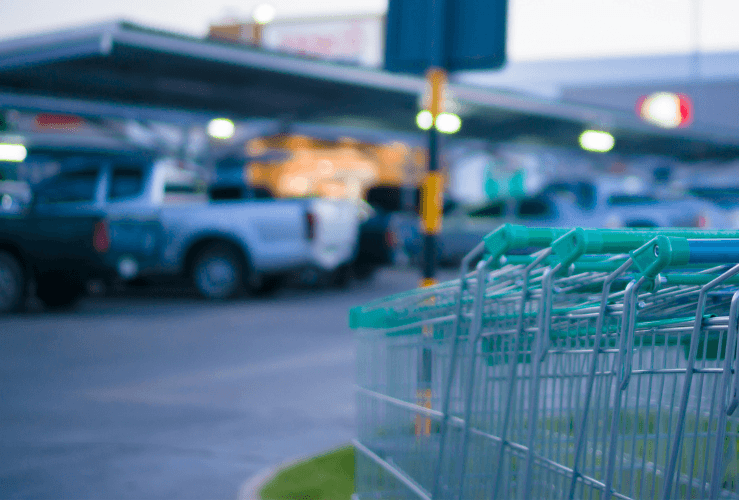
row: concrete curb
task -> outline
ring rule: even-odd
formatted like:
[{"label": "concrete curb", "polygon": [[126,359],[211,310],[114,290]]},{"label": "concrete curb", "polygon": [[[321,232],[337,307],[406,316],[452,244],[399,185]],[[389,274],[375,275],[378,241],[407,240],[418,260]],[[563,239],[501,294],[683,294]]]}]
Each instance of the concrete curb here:
[{"label": "concrete curb", "polygon": [[237,500],[262,500],[259,494],[259,490],[270,481],[281,471],[299,463],[337,450],[348,445],[341,445],[316,454],[303,456],[286,460],[274,466],[265,468],[261,470],[245,481],[239,489],[237,496]]},{"label": "concrete curb", "polygon": [[237,500],[260,500],[259,491],[264,485],[274,477],[279,469],[278,467],[269,467],[261,470],[242,484],[237,495]]}]

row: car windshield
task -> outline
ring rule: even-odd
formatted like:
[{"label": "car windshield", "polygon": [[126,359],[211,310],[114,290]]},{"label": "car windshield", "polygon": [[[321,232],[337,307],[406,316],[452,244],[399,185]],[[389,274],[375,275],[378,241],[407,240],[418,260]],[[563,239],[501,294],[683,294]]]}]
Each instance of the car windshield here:
[{"label": "car windshield", "polygon": [[594,185],[588,182],[581,182],[556,182],[548,185],[543,191],[543,195],[556,196],[567,200],[572,203],[575,203],[584,209],[590,209],[594,207],[596,200],[596,189]]}]

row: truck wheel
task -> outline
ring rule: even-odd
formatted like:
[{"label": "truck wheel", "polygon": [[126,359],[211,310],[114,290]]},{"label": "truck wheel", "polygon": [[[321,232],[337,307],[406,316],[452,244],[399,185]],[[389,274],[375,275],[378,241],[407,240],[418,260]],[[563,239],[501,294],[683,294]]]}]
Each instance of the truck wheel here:
[{"label": "truck wheel", "polygon": [[284,276],[274,275],[272,276],[264,276],[258,286],[252,288],[251,292],[255,295],[260,296],[266,296],[271,295],[275,293],[284,285],[285,280]]},{"label": "truck wheel", "polygon": [[343,289],[348,287],[351,282],[352,274],[352,268],[350,264],[345,264],[340,266],[332,273],[331,280],[331,285],[334,287]]},{"label": "truck wheel", "polygon": [[15,312],[21,309],[24,305],[26,293],[26,286],[25,277],[21,266],[13,255],[7,252],[0,252],[0,313],[4,313]]},{"label": "truck wheel", "polygon": [[192,268],[192,278],[197,291],[205,298],[213,300],[224,300],[232,297],[240,291],[242,284],[242,267],[241,260],[235,251],[226,245],[216,244],[205,248],[195,257]]},{"label": "truck wheel", "polygon": [[84,285],[77,276],[69,277],[55,275],[42,277],[37,281],[36,295],[45,305],[48,309],[64,309],[73,307],[85,292]]},{"label": "truck wheel", "polygon": [[373,279],[377,270],[377,266],[370,264],[361,264],[357,263],[354,267],[354,275],[358,280],[363,281],[369,281]]}]

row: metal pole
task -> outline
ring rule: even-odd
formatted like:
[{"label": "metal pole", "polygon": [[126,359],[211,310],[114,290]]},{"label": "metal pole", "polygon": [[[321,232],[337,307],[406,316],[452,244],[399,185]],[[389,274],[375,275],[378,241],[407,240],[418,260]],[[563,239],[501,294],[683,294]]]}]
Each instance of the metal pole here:
[{"label": "metal pole", "polygon": [[[422,265],[423,269],[421,285],[423,287],[435,285],[437,244],[436,237],[441,228],[443,180],[439,172],[439,137],[435,126],[436,118],[442,110],[442,100],[448,74],[443,68],[445,64],[445,24],[447,13],[446,0],[434,0],[432,6],[433,12],[432,39],[429,47],[431,67],[427,70],[428,108],[432,116],[432,123],[428,133],[428,169],[421,193],[420,207],[421,211],[421,220],[424,236],[424,244]],[[432,392],[433,352],[424,346],[421,351],[418,376],[417,399],[420,406],[431,409]],[[416,423],[416,433],[428,436],[431,432],[431,423],[427,416],[422,425],[418,417]],[[433,339],[433,326],[423,328],[424,339]]]},{"label": "metal pole", "polygon": [[[437,241],[436,232],[432,230],[435,225],[434,218],[439,216],[435,213],[433,204],[434,200],[429,200],[429,198],[433,198],[436,193],[429,192],[433,189],[430,185],[433,173],[438,172],[438,157],[439,153],[438,148],[438,131],[432,126],[428,132],[428,176],[422,193],[424,210],[422,214],[424,218],[424,236],[423,261],[422,277],[424,286],[434,284],[435,280],[437,263]],[[430,206],[427,208],[427,202]]]},{"label": "metal pole", "polygon": [[[424,235],[422,287],[435,285],[437,243],[436,236],[441,228],[443,178],[438,171],[438,133],[432,123],[429,133],[428,169],[421,193],[421,221]],[[426,408],[431,408],[432,388],[431,374],[432,374],[433,357],[430,349],[423,347],[421,354],[417,394],[418,404]],[[434,121],[439,112],[444,85],[446,81],[446,72],[437,68],[431,68],[427,74],[431,100],[429,108]],[[429,435],[431,431],[430,420],[426,418],[423,425],[417,419],[416,430],[417,434]],[[433,339],[433,326],[424,327],[424,338]]]},{"label": "metal pole", "polygon": [[428,133],[428,169],[421,200],[424,234],[423,269],[422,287],[435,284],[437,240],[436,236],[441,228],[442,183],[438,173],[439,167],[439,139],[436,127],[436,117],[442,112],[444,87],[447,79],[446,66],[446,38],[447,0],[432,0],[432,19],[431,40],[428,48],[429,61],[431,66],[426,73],[428,91],[427,108],[432,116],[432,123]]},{"label": "metal pole", "polygon": [[431,68],[427,73],[427,84],[430,100],[427,104],[433,121],[428,133],[428,168],[421,195],[421,212],[424,237],[422,286],[427,286],[435,284],[437,248],[437,242],[436,235],[441,231],[442,217],[443,191],[443,178],[440,172],[439,163],[440,152],[439,147],[440,137],[435,125],[436,117],[442,112],[444,87],[447,79],[446,71],[438,68]]}]

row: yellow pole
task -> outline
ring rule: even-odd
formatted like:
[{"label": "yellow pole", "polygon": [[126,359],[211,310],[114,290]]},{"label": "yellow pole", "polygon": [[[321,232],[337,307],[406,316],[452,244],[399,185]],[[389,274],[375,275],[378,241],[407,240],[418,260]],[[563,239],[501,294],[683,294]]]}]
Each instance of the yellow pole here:
[{"label": "yellow pole", "polygon": [[[443,195],[444,180],[439,168],[438,135],[435,125],[436,119],[443,110],[443,99],[447,78],[447,72],[439,68],[430,68],[426,75],[427,85],[426,105],[432,116],[432,125],[429,132],[428,169],[421,189],[421,225],[424,235],[423,276],[419,286],[426,287],[435,285],[437,243],[436,237],[442,229]],[[417,402],[420,407],[431,409],[432,393],[431,387],[432,377],[432,350],[423,347],[419,364],[419,376],[417,392]],[[428,436],[431,432],[431,418],[417,415],[415,421],[415,431],[417,436]],[[423,331],[424,337],[433,337],[433,326],[426,326]]]}]

